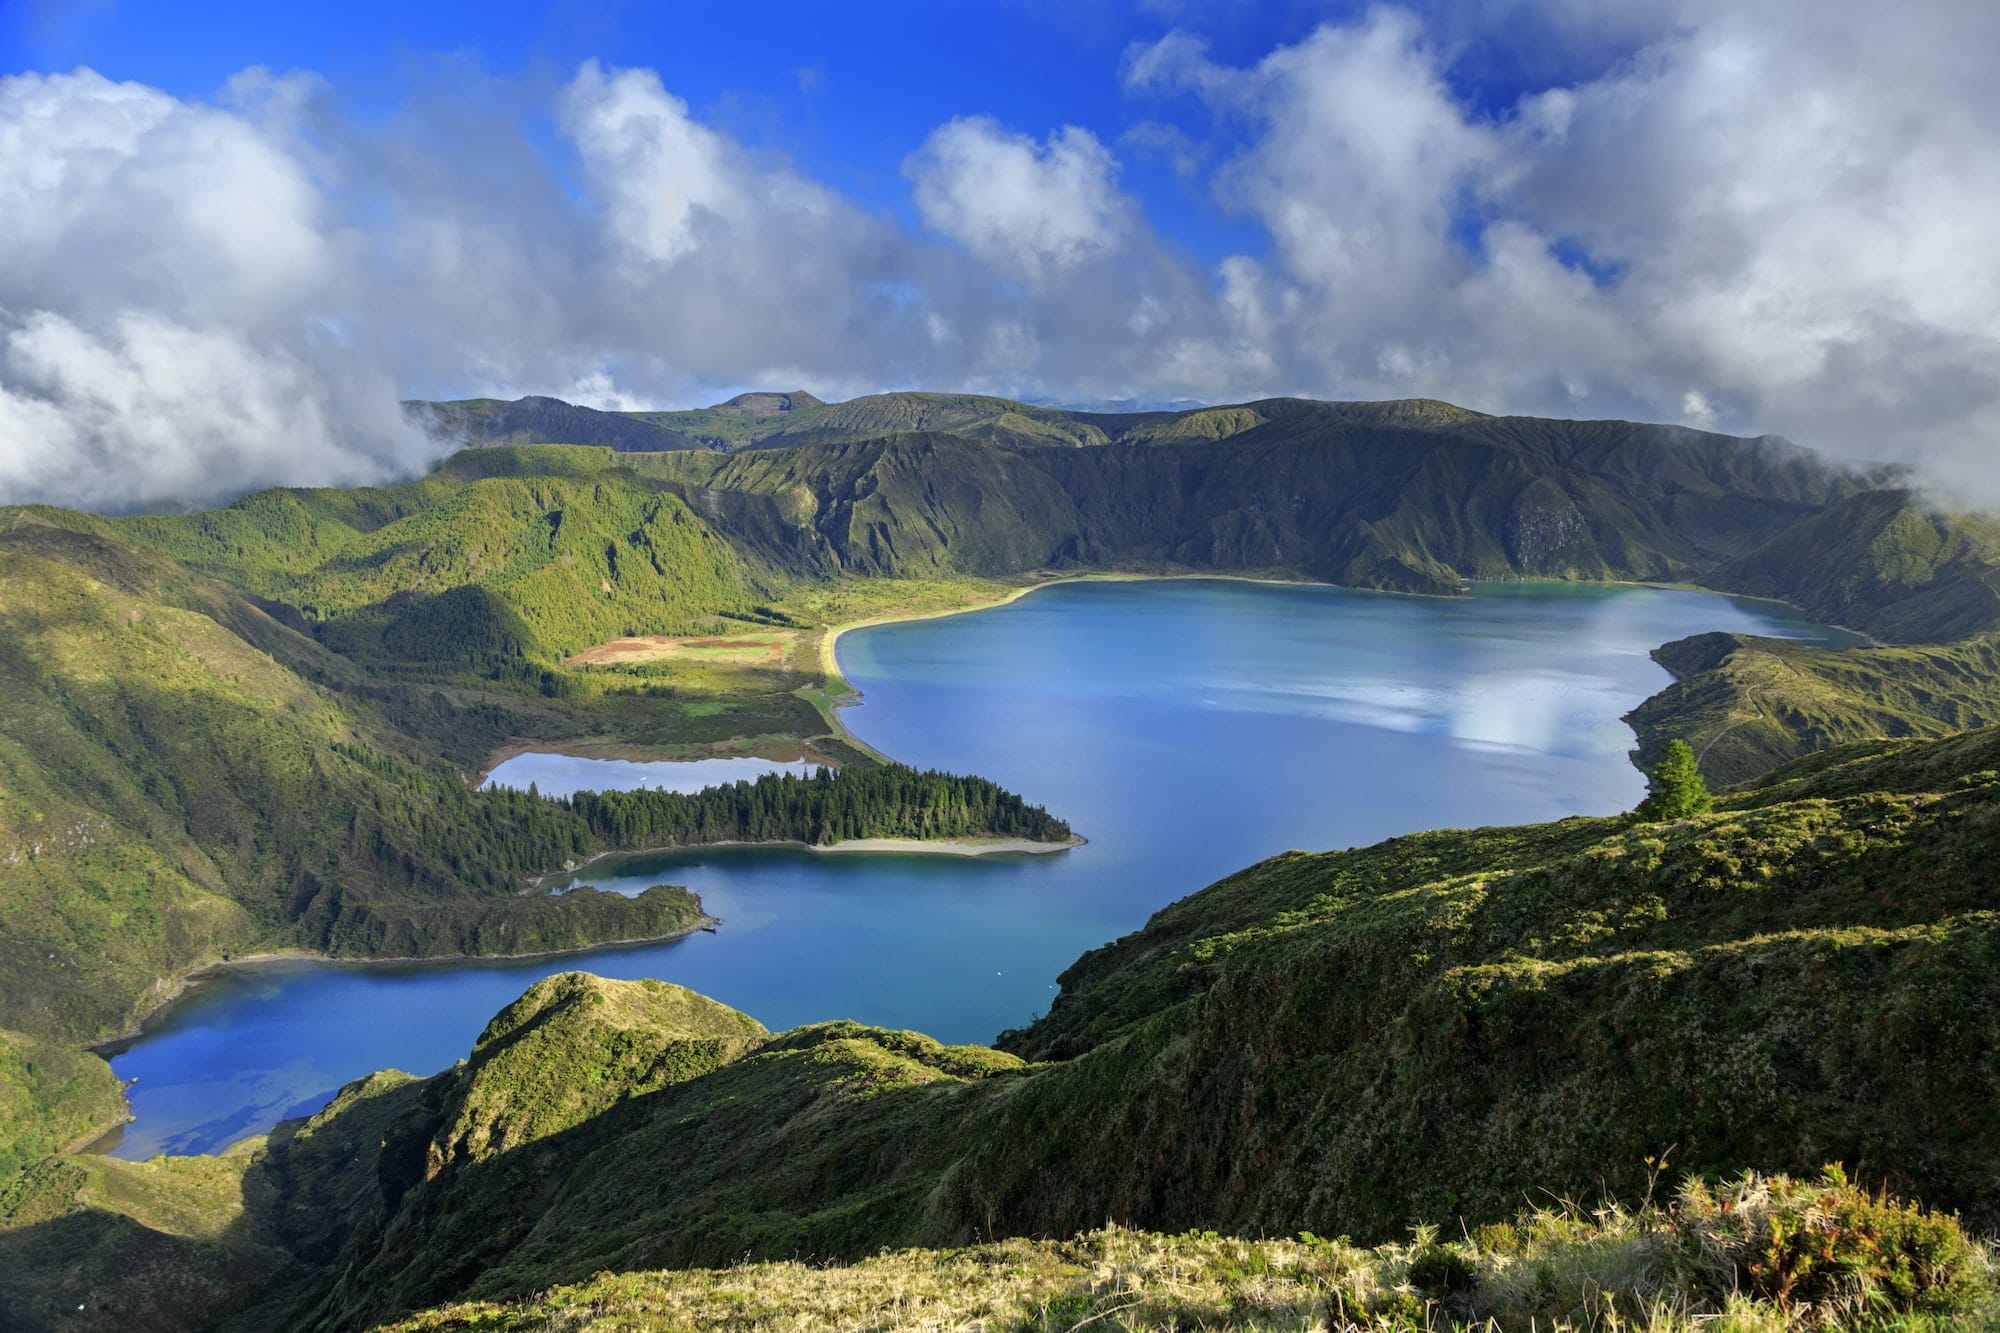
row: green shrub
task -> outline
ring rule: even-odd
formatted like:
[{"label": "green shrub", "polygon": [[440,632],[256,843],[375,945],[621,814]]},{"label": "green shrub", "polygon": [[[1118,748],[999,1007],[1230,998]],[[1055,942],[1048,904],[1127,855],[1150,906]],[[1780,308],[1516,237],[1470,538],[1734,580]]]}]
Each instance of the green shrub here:
[{"label": "green shrub", "polygon": [[1816,1182],[1748,1174],[1711,1191],[1697,1184],[1683,1188],[1677,1213],[1681,1230],[1703,1254],[1726,1256],[1729,1266],[1717,1274],[1740,1290],[1814,1322],[1851,1322],[1855,1317],[1893,1315],[1946,1315],[1968,1310],[1986,1289],[1979,1254],[1955,1217],[1855,1188],[1838,1166],[1828,1166]]},{"label": "green shrub", "polygon": [[1419,1250],[1410,1261],[1407,1280],[1409,1284],[1433,1296],[1466,1294],[1479,1286],[1479,1271],[1472,1261],[1455,1251],[1442,1246],[1430,1245]]}]

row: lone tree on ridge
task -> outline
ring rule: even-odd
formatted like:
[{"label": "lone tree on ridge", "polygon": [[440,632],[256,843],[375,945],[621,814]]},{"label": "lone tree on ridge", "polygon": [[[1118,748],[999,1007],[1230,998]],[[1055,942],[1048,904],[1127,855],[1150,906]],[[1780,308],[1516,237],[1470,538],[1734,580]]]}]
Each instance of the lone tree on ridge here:
[{"label": "lone tree on ridge", "polygon": [[1685,740],[1675,739],[1668,743],[1659,762],[1650,772],[1652,791],[1635,812],[1642,819],[1650,821],[1667,821],[1707,812],[1712,809],[1713,799],[1697,766],[1695,755]]}]

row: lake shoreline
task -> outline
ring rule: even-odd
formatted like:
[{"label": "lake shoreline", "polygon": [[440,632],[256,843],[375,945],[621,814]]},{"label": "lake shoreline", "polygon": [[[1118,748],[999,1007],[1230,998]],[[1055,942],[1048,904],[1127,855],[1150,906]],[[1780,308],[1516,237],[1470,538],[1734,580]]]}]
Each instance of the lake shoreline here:
[{"label": "lake shoreline", "polygon": [[1261,575],[1208,572],[1176,572],[1092,571],[1043,579],[1013,588],[1004,595],[948,608],[867,617],[829,627],[822,635],[818,655],[828,706],[827,719],[837,738],[879,758],[887,758],[852,734],[838,716],[843,710],[862,702],[862,693],[843,676],[837,661],[837,640],[849,631],[945,618],[1006,607],[1041,589],[1068,584],[1103,582],[1215,581],[1286,587],[1316,587],[1351,593],[1451,601],[1466,595],[1477,584],[1571,587],[1634,587],[1715,595],[1733,600],[1784,607],[1803,622],[1852,636],[1862,641],[1852,647],[1881,647],[1885,644],[1863,630],[1814,619],[1808,610],[1784,599],[1731,592],[1698,584],[1648,580],[1527,578],[1465,579],[1464,590],[1456,594],[1421,593],[1345,585],[1306,577],[1280,577],[1275,570]]},{"label": "lake shoreline", "polygon": [[86,1052],[108,1060],[143,1036],[146,1023],[207,979],[236,968],[292,960],[358,967],[439,963],[448,964],[488,961],[523,961],[585,953],[603,949],[664,943],[717,928],[723,921],[704,912],[697,921],[684,929],[662,934],[610,939],[560,948],[513,953],[464,953],[394,956],[339,956],[303,948],[280,948],[210,959],[179,972],[172,980],[171,991],[136,1016],[118,1035],[81,1047]]},{"label": "lake shoreline", "polygon": [[[945,608],[875,615],[830,626],[822,632],[817,651],[826,701],[823,713],[834,737],[884,762],[896,762],[853,734],[839,716],[846,709],[862,702],[863,694],[846,679],[837,662],[837,642],[843,634],[864,629],[949,618],[1008,606],[1041,589],[1072,584],[1207,580],[1280,586],[1318,586],[1358,592],[1383,591],[1354,588],[1309,579],[1276,577],[1274,571],[1267,575],[1196,572],[1147,572],[1106,570],[1082,572],[1041,579],[1011,588],[1006,594]],[[1393,594],[1422,597],[1433,594]]]}]

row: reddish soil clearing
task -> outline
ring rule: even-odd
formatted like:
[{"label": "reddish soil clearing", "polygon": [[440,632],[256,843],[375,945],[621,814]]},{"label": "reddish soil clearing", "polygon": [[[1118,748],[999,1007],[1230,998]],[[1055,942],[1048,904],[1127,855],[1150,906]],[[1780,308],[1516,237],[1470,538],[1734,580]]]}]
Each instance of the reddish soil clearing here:
[{"label": "reddish soil clearing", "polygon": [[567,660],[574,665],[597,665],[658,660],[687,655],[697,655],[707,660],[746,663],[766,662],[776,664],[785,660],[794,645],[795,635],[784,633],[750,637],[695,637],[639,636],[618,639],[583,650]]}]

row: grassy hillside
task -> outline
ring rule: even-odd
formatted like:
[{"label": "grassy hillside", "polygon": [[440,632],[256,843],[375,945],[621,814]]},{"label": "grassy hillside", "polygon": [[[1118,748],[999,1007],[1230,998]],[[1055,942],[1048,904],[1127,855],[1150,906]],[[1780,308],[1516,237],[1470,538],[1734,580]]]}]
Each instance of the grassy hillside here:
[{"label": "grassy hillside", "polygon": [[118,1081],[101,1058],[78,1051],[69,1042],[0,1029],[0,1183],[49,1154],[77,1146],[126,1119],[126,1107]]},{"label": "grassy hillside", "polygon": [[1571,1204],[1539,1208],[1471,1235],[1437,1239],[1435,1228],[1421,1228],[1414,1242],[1364,1248],[1318,1237],[1247,1241],[1199,1231],[1170,1236],[1107,1228],[1065,1241],[1012,1241],[951,1250],[909,1249],[831,1267],[785,1262],[745,1263],[732,1268],[609,1274],[510,1303],[446,1306],[387,1326],[408,1333],[451,1330],[736,1329],[757,1333],[812,1329],[960,1328],[1063,1333],[1085,1327],[1170,1333],[1188,1329],[1410,1333],[1457,1329],[1637,1327],[1652,1333],[1684,1333],[1703,1328],[1777,1329],[1852,1320],[1870,1305],[1860,1274],[1844,1272],[1807,1300],[1795,1285],[1777,1294],[1789,1271],[1766,1263],[1760,1249],[1768,1226],[1809,1236],[1833,1230],[1821,1217],[1834,1212],[1874,1244],[1882,1231],[1919,1232],[1924,1281],[1899,1303],[1921,1310],[1905,1327],[1973,1327],[2000,1316],[1982,1273],[1980,1252],[1952,1236],[1949,1223],[1887,1209],[1836,1180],[1806,1181],[1748,1176],[1714,1190],[1687,1188],[1667,1206],[1589,1211]]},{"label": "grassy hillside", "polygon": [[[691,894],[664,885],[634,899],[593,891],[523,896],[524,879],[600,849],[735,837],[835,839],[877,833],[923,837],[1068,829],[987,783],[856,765],[829,782],[751,787],[704,800],[653,793],[592,807],[470,787],[464,769],[525,726],[560,727],[506,694],[387,682],[318,640],[232,588],[146,549],[99,534],[132,528],[73,514],[65,527],[20,512],[0,535],[0,902],[0,1175],[118,1120],[123,1102],[103,1063],[73,1045],[111,1037],[164,998],[185,971],[236,954],[282,948],[382,957],[528,953],[684,933],[705,920]],[[147,521],[152,533],[194,550],[234,528],[249,563],[252,516],[313,514],[315,497],[276,496],[214,526]],[[597,699],[591,716],[616,724],[627,706],[680,718],[678,700],[652,696],[643,680]],[[283,543],[269,532],[263,569],[279,580]],[[810,720],[811,704],[782,695]]]},{"label": "grassy hillside", "polygon": [[1714,570],[1705,581],[1725,591],[1785,598],[1821,620],[1851,626],[1890,642],[1925,643],[1952,641],[2000,627],[2000,526],[1990,519],[1938,513],[1910,491],[1892,489],[1863,492],[1773,537],[1770,541]]},{"label": "grassy hillside", "polygon": [[426,1081],[379,1077],[351,1087],[318,1118],[283,1129],[250,1168],[294,1233],[324,1264],[301,1297],[329,1326],[351,1327],[452,1299],[511,1300],[595,1275],[771,1258],[863,1259],[882,1247],[956,1245],[999,1236],[1069,1236],[1112,1222],[1148,1230],[1400,1239],[1410,1218],[1431,1218],[1499,1255],[1523,1195],[1644,1200],[1669,1157],[1672,1179],[1759,1170],[1812,1178],[1823,1161],[1991,1228],[2000,1218],[2000,1127],[2000,903],[1990,871],[2000,853],[2000,731],[1946,740],[1863,747],[1812,757],[1722,801],[1714,814],[1667,825],[1604,820],[1414,835],[1356,851],[1275,857],[1163,910],[1142,931],[1079,959],[1050,1015],[991,1050],[835,1022],[768,1036],[743,1017],[672,987],[567,976],[542,983],[490,1025],[467,1064]]},{"label": "grassy hillside", "polygon": [[599,455],[541,449],[514,475],[489,475],[491,461],[475,455],[408,486],[354,491],[266,491],[209,514],[108,519],[40,508],[24,516],[149,547],[202,573],[288,609],[330,646],[354,658],[428,661],[482,668],[523,656],[546,662],[622,634],[688,632],[718,612],[745,609],[759,602],[741,558],[676,496],[662,493]]},{"label": "grassy hillside", "polygon": [[1640,764],[1649,767],[1669,739],[1686,739],[1693,746],[1704,774],[1715,784],[1741,783],[1810,752],[1870,738],[1934,737],[2000,724],[2000,636],[1988,633],[1950,644],[1824,650],[1789,641],[1728,634],[1704,634],[1662,646],[1652,655],[1678,678],[1672,686],[1647,700],[1627,718],[1638,733]]},{"label": "grassy hillside", "polygon": [[[0,668],[9,684],[0,706],[0,1023],[36,1035],[99,1038],[119,1029],[177,973],[216,956],[284,943],[358,952],[495,952],[497,938],[477,946],[474,935],[508,933],[523,947],[586,943],[591,928],[635,938],[693,925],[687,904],[520,898],[518,879],[570,856],[577,831],[536,820],[543,804],[505,793],[477,793],[419,761],[422,744],[346,687],[353,683],[322,648],[219,589],[176,573],[166,564],[52,529],[21,529],[0,540]],[[443,702],[429,727],[479,730],[488,718]],[[79,567],[97,557],[127,582],[105,583]],[[209,597],[232,606],[222,619],[185,607]],[[255,626],[247,637],[223,621]]]},{"label": "grassy hillside", "polygon": [[1357,586],[1449,593],[1465,578],[1519,577],[1692,579],[1849,494],[1853,484],[1800,456],[1780,455],[1711,436],[1664,444],[1631,426],[1580,441],[1595,423],[1549,423],[1537,446],[1352,418],[1317,404],[1255,404],[1259,424],[1224,439],[1165,448],[1011,449],[935,432],[731,455],[679,454],[660,464],[724,531],[777,567],[904,575],[951,572],[995,576],[1046,567],[1168,567],[1204,570],[1285,571]]},{"label": "grassy hillside", "polygon": [[[831,1309],[855,1320],[895,1281],[938,1302],[958,1254],[874,1256],[881,1247],[952,1246],[1003,1236],[1072,1236],[1112,1222],[1157,1233],[1353,1236],[1376,1251],[1103,1233],[1073,1243],[985,1251],[991,1279],[951,1295],[1009,1327],[1034,1327],[1045,1305],[1080,1320],[1116,1305],[1065,1256],[1126,1254],[1137,1267],[1123,1297],[1157,1323],[1236,1291],[1243,1328],[1288,1318],[1439,1317],[1574,1318],[1603,1286],[1681,1321],[1762,1295],[1776,1327],[1808,1310],[1803,1270],[1778,1281],[1786,1238],[1865,1204],[1839,1182],[1698,1186],[1753,1168],[1814,1182],[1823,1161],[1991,1228],[2000,1217],[1995,1104],[2000,1098],[2000,899],[1989,871],[2000,853],[2000,731],[1948,740],[1850,748],[1791,765],[1700,818],[1665,825],[1603,820],[1414,835],[1352,852],[1275,857],[1163,910],[1142,931],[1079,959],[1050,1015],[991,1050],[835,1022],[769,1035],[747,1018],[675,987],[565,975],[540,983],[491,1023],[465,1064],[428,1080],[376,1075],[250,1155],[236,1196],[260,1212],[226,1242],[287,1255],[306,1269],[283,1321],[352,1328],[449,1301],[523,1302],[429,1315],[415,1327],[581,1327],[592,1310],[696,1318],[754,1280],[779,1284],[761,1311]],[[36,1254],[53,1224],[100,1236],[140,1219],[57,1159],[23,1179],[0,1250]],[[727,1273],[656,1273],[747,1258],[852,1263],[809,1280],[784,1265]],[[1518,1214],[1543,1195],[1623,1200],[1624,1212]],[[1348,1306],[1285,1274],[1328,1263]],[[1975,1299],[1978,1263],[1966,1258],[1950,1282],[1951,1301]],[[1157,1276],[1178,1244],[1189,1283],[1169,1289]],[[1917,1215],[1880,1221],[1910,1244]],[[1412,1217],[1444,1227],[1402,1245]],[[1798,1220],[1764,1231],[1771,1208]]]}]

